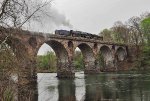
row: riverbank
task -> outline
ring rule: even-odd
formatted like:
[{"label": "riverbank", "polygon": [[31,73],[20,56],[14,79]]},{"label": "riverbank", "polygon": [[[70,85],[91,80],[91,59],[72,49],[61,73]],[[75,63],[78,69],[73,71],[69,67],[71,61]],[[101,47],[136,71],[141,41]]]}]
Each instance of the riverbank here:
[{"label": "riverbank", "polygon": [[[103,73],[113,73],[126,74],[130,74],[128,73],[132,74],[141,73],[147,73],[145,74],[150,73],[150,70],[145,70],[147,71],[143,70],[125,70],[123,71],[102,71],[98,74]],[[37,70],[37,73],[57,73],[57,71],[43,70]],[[84,70],[76,70],[75,73],[78,72],[84,72]]]},{"label": "riverbank", "polygon": [[[39,69],[38,68],[37,73],[57,73],[56,69],[55,71],[45,70]],[[85,70],[83,70],[75,70],[75,72],[81,72]]]}]

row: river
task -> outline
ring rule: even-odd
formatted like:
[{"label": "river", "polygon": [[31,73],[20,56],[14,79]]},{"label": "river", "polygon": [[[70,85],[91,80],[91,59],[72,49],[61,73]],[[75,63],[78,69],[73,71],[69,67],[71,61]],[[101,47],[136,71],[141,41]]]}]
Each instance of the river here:
[{"label": "river", "polygon": [[54,73],[38,73],[38,92],[39,96],[38,97],[38,101],[150,101],[150,74],[142,74],[138,73],[134,74],[126,73],[104,73],[93,75],[84,75],[84,72],[78,72],[75,74],[76,78],[74,79],[60,79],[62,80],[57,79],[56,75],[58,74]]}]

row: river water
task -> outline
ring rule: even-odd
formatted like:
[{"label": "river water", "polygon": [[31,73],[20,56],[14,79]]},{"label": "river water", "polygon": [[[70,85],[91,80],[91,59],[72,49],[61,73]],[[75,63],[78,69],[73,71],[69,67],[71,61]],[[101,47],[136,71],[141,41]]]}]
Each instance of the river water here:
[{"label": "river water", "polygon": [[93,75],[86,75],[85,76],[83,72],[77,72],[75,76],[77,77],[74,79],[60,79],[62,80],[57,79],[56,75],[58,74],[54,73],[38,73],[38,92],[39,96],[38,97],[38,101],[150,101],[150,74],[132,74],[128,73],[124,74],[120,73],[104,73]]}]

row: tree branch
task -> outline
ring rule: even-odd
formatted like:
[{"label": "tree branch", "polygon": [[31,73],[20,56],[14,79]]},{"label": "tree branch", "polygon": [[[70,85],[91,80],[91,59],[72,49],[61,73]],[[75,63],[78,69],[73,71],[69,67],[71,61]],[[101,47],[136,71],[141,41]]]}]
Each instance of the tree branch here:
[{"label": "tree branch", "polygon": [[5,9],[9,0],[4,0],[1,7],[0,19],[2,17],[5,12]]},{"label": "tree branch", "polygon": [[42,8],[50,3],[51,1],[47,2],[46,1],[43,5],[38,7],[30,16],[26,19],[25,20],[18,28],[21,28],[33,15]]}]

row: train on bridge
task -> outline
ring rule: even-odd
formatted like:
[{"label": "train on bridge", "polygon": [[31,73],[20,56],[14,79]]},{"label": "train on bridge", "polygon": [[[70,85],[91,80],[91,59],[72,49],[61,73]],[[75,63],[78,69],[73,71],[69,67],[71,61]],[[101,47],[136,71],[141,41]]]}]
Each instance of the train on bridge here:
[{"label": "train on bridge", "polygon": [[57,35],[66,36],[78,37],[90,39],[103,40],[103,38],[104,37],[100,36],[93,34],[85,32],[80,31],[76,31],[70,30],[71,31],[63,30],[55,30],[55,34]]}]

